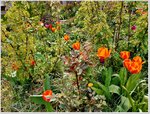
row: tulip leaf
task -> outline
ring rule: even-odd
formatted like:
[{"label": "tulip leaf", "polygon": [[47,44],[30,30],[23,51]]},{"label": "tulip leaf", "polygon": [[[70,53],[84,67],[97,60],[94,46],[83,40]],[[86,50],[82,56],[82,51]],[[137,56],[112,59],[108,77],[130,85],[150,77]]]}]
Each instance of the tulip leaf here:
[{"label": "tulip leaf", "polygon": [[126,68],[123,67],[123,69],[122,67],[119,73],[121,84],[121,85],[125,85],[127,78],[127,72]]},{"label": "tulip leaf", "polygon": [[118,85],[120,84],[120,79],[121,81],[119,74],[114,74],[112,75],[111,84]]},{"label": "tulip leaf", "polygon": [[131,105],[128,98],[123,96],[121,96],[121,102],[119,106],[118,105],[116,111],[121,112],[127,112],[131,107]]},{"label": "tulip leaf", "polygon": [[111,80],[112,72],[112,68],[110,67],[106,70],[105,71],[105,86],[108,87],[109,87]]},{"label": "tulip leaf", "polygon": [[130,76],[126,84],[126,88],[129,92],[130,93],[135,87],[139,81],[140,74],[134,74]]},{"label": "tulip leaf", "polygon": [[93,87],[91,87],[93,91],[94,90],[97,94],[102,95],[103,95],[103,90]]},{"label": "tulip leaf", "polygon": [[44,87],[44,91],[49,90],[50,90],[50,79],[48,74],[45,75]]},{"label": "tulip leaf", "polygon": [[[109,101],[111,99],[111,95],[109,91],[109,87],[105,87],[104,85],[99,82],[97,82],[93,80],[90,81],[94,84],[94,89],[92,86],[92,89],[96,92],[100,94],[100,93],[104,92],[102,93],[105,94],[106,97]],[[97,90],[98,89],[100,90]],[[101,91],[102,91],[103,92],[101,92]]]},{"label": "tulip leaf", "polygon": [[53,112],[53,108],[50,103],[51,102],[48,102],[44,101],[41,95],[31,95],[30,97],[32,102],[36,103],[37,104],[44,104],[46,108],[47,112]]},{"label": "tulip leaf", "polygon": [[31,95],[30,97],[32,102],[36,103],[37,104],[45,104],[46,101],[44,101],[41,95]]},{"label": "tulip leaf", "polygon": [[136,111],[136,107],[135,106],[134,101],[129,93],[129,91],[123,86],[121,86],[124,91],[125,91],[130,103],[132,107],[132,111]]},{"label": "tulip leaf", "polygon": [[112,84],[113,85],[109,86],[109,92],[118,94],[119,96],[120,94],[120,87]]},{"label": "tulip leaf", "polygon": [[52,105],[48,102],[45,103],[45,105],[48,113],[49,112],[53,112],[54,111]]},{"label": "tulip leaf", "polygon": [[108,100],[112,99],[111,98],[110,91],[109,93],[109,88],[105,87],[104,85],[99,82],[97,82],[97,83],[102,90],[103,90],[105,95]]}]

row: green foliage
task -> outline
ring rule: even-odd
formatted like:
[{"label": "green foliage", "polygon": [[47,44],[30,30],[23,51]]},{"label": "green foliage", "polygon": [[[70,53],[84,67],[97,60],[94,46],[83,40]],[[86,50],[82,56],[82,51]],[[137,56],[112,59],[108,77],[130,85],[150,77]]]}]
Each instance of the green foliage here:
[{"label": "green foliage", "polygon": [[[96,112],[100,111],[113,112],[148,112],[148,52],[148,17],[147,13],[148,9],[148,2],[129,2],[125,1],[117,2],[95,1],[90,1],[70,2],[65,5],[61,4],[61,2],[55,2],[49,1],[45,2],[39,1],[35,2],[25,1],[18,1],[14,2],[10,2],[12,5],[1,19],[2,25],[1,29],[2,37],[2,107],[3,111],[16,111],[20,112],[24,111],[38,111],[77,112]],[[127,69],[123,67],[123,61],[120,57],[120,51],[129,51],[131,60],[135,56],[139,55],[145,62],[142,67],[141,73],[135,74],[131,74]],[[103,46],[111,50],[110,58],[109,56],[102,63],[97,56],[97,49]],[[50,88],[53,92],[53,97],[50,102],[44,101],[42,97],[43,90],[49,90]],[[45,27],[45,24],[52,24],[53,27],[57,28],[56,21],[60,21],[60,30],[56,29],[55,31]],[[72,46],[76,41],[80,41],[80,50],[74,50]],[[64,34],[68,34],[70,37],[68,41],[64,40]],[[137,26],[135,30],[132,29],[133,26]],[[43,22],[44,26],[41,24],[38,22]]]},{"label": "green foliage", "polygon": [[111,93],[115,93],[119,95],[120,95],[120,87],[112,84],[112,85],[109,86],[109,90]]},{"label": "green foliage", "polygon": [[118,105],[115,111],[118,112],[127,112],[131,107],[131,105],[128,98],[123,96],[121,96],[121,102],[119,106]]},{"label": "green foliage", "polygon": [[89,39],[89,38],[93,40],[94,37],[95,39],[95,35],[97,35],[101,30],[101,33],[106,34],[107,34],[105,38],[110,38],[112,35],[111,30],[110,32],[109,27],[106,21],[106,15],[103,11],[99,9],[102,5],[102,2],[96,1],[92,2],[88,1],[84,2],[86,1],[82,2],[81,1],[81,6],[78,11],[76,15],[76,17],[75,21],[77,22],[77,26],[81,26],[82,24],[81,30],[79,31],[83,31],[85,35],[86,34],[88,35],[87,39]]},{"label": "green foliage", "polygon": [[44,104],[46,108],[47,112],[53,112],[53,109],[50,103],[43,100],[44,99],[40,96],[30,96],[32,102],[36,103],[37,104]]},{"label": "green foliage", "polygon": [[126,84],[126,87],[129,92],[131,92],[138,83],[139,82],[139,78],[140,74],[135,74],[137,75],[131,75],[128,80]]},{"label": "green foliage", "polygon": [[119,73],[121,84],[121,85],[125,85],[125,84],[127,80],[127,72],[126,68],[123,67],[123,69],[122,67]]}]

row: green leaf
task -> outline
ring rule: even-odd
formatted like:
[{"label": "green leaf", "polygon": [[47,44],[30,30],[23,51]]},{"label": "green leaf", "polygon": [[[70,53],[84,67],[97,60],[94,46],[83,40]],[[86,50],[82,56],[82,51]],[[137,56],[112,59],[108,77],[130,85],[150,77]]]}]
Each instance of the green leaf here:
[{"label": "green leaf", "polygon": [[109,85],[109,92],[118,94],[119,96],[120,94],[120,87],[115,85],[111,85],[110,87]]},{"label": "green leaf", "polygon": [[31,95],[30,97],[32,102],[36,103],[37,104],[45,104],[46,101],[44,101],[41,95]]},{"label": "green leaf", "polygon": [[44,91],[49,90],[50,90],[50,79],[48,74],[45,75],[44,87]]},{"label": "green leaf", "polygon": [[128,98],[123,96],[121,96],[121,104],[118,106],[117,107],[116,111],[121,112],[127,112],[131,107],[131,105]]},{"label": "green leaf", "polygon": [[103,90],[93,87],[91,87],[93,91],[94,90],[97,94],[102,95],[103,95]]},{"label": "green leaf", "polygon": [[48,102],[45,103],[45,104],[47,112],[53,112],[54,111],[52,105]]},{"label": "green leaf", "polygon": [[117,77],[120,81],[120,77],[119,74],[113,74],[112,77]]},{"label": "green leaf", "polygon": [[35,58],[40,59],[44,61],[45,61],[45,57],[40,53],[38,51],[35,55]]},{"label": "green leaf", "polygon": [[31,95],[30,97],[32,102],[36,103],[37,104],[44,104],[46,108],[47,112],[52,112],[53,110],[53,108],[50,103],[51,102],[47,102],[43,100],[42,95]]},{"label": "green leaf", "polygon": [[112,72],[112,68],[110,67],[106,70],[105,71],[105,86],[108,87],[109,87],[111,80]]},{"label": "green leaf", "polygon": [[123,67],[123,69],[122,67],[119,73],[120,78],[121,82],[121,85],[125,85],[127,78],[127,72],[126,68]]},{"label": "green leaf", "polygon": [[130,103],[132,107],[132,110],[133,112],[136,111],[136,108],[134,104],[134,101],[129,93],[129,91],[123,86],[121,86],[122,88],[126,93]]},{"label": "green leaf", "polygon": [[120,84],[120,79],[119,75],[117,73],[118,76],[113,76],[112,74],[111,84],[118,85]]},{"label": "green leaf", "polygon": [[108,100],[112,99],[111,98],[110,91],[109,93],[109,88],[106,87],[102,84],[98,82],[97,83],[102,90],[103,90],[105,95]]},{"label": "green leaf", "polygon": [[96,80],[91,80],[91,81],[94,85],[95,88],[99,89],[99,91],[96,92],[101,93],[100,91],[101,89],[102,90],[107,99],[110,100],[111,99],[111,95],[109,91],[109,88],[105,87],[104,85],[99,82],[94,81]]},{"label": "green leaf", "polygon": [[129,93],[133,90],[139,81],[140,74],[135,74],[131,75],[127,81],[126,85],[126,89],[127,89]]},{"label": "green leaf", "polygon": [[123,107],[119,105],[118,107],[117,105],[117,109],[116,107],[115,112],[124,112],[126,111],[122,108]]},{"label": "green leaf", "polygon": [[118,52],[115,52],[114,55],[113,55],[116,60],[121,58],[120,57],[120,56]]},{"label": "green leaf", "polygon": [[99,88],[99,86],[95,80],[93,79],[91,79],[90,82],[93,83],[93,84],[95,88]]}]

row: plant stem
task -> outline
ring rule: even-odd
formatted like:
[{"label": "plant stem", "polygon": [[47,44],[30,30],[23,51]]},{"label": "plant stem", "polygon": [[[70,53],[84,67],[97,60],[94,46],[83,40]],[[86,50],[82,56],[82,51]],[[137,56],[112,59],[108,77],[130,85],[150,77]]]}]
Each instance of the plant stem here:
[{"label": "plant stem", "polygon": [[76,80],[78,91],[80,97],[80,90],[78,77],[77,72],[75,72],[76,78]]},{"label": "plant stem", "polygon": [[132,106],[132,111],[135,112],[136,110],[135,106],[133,102],[133,100],[127,89],[123,86],[121,85],[122,88],[126,91],[128,99],[129,99],[130,103]]}]

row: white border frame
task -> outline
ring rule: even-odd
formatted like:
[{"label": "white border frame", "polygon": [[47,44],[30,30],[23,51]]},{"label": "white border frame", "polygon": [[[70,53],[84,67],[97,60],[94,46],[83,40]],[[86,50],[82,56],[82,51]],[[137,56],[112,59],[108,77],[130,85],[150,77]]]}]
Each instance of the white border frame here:
[{"label": "white border frame", "polygon": [[[58,113],[56,114],[60,113],[59,114],[67,113],[71,114],[70,113],[74,114],[72,113],[80,113],[78,114],[86,113],[93,114],[91,113],[99,114],[97,113],[106,114],[111,114],[109,113],[114,114],[119,114],[117,113],[122,114],[130,113],[135,114],[139,113],[143,114],[141,113],[146,114],[150,114],[150,63],[149,65],[150,61],[150,29],[149,31],[150,26],[149,22],[150,18],[150,8],[149,10],[150,6],[150,0],[1,0],[0,2],[1,4],[1,1],[148,1],[148,99],[149,97],[148,102],[148,112],[1,112],[4,114],[18,113],[22,114],[29,113],[31,114],[38,113],[36,114],[41,113],[45,114],[50,113],[54,114]],[[1,41],[0,43],[0,59],[1,57]],[[0,20],[0,24],[1,26],[1,22]],[[1,62],[0,60],[0,64],[1,66]],[[1,93],[0,91],[0,95],[1,97]],[[1,109],[1,105],[0,103],[0,107]],[[1,75],[0,73],[0,78],[1,76]],[[1,19],[1,14],[0,17]],[[0,83],[1,85],[1,80]],[[0,101],[1,103],[1,98]],[[1,31],[1,27],[0,29]],[[1,72],[1,68],[0,71]]]}]

